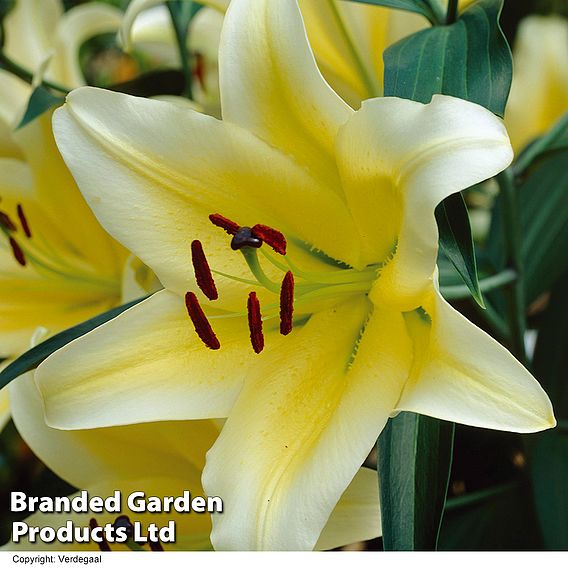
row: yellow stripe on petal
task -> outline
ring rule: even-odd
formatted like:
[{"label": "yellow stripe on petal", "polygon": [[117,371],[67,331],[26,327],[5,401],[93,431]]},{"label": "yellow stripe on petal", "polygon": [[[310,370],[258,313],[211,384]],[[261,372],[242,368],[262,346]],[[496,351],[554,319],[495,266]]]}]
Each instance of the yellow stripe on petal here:
[{"label": "yellow stripe on petal", "polygon": [[407,314],[405,318],[415,346],[415,361],[411,378],[398,404],[398,410],[410,411],[474,426],[517,432],[535,432],[553,427],[556,423],[550,401],[540,385],[524,367],[500,344],[469,321],[446,302],[433,288],[424,304],[426,314],[422,310]]},{"label": "yellow stripe on petal", "polygon": [[231,3],[225,19],[220,45],[219,62],[222,113],[224,120],[240,125],[291,156],[327,185],[329,191],[341,192],[338,181],[333,145],[338,128],[348,119],[352,111],[327,84],[318,69],[306,35],[297,2],[261,0],[246,0]]},{"label": "yellow stripe on petal", "polygon": [[[368,322],[370,304],[366,298],[358,297],[314,315],[303,328],[294,330],[277,348],[267,348],[265,360],[257,364],[245,384],[218,440],[208,454],[203,479],[206,492],[223,496],[226,507],[224,515],[215,517],[212,541],[217,549],[242,549],[287,550],[312,549],[335,506],[368,454],[400,395],[410,364],[410,345],[401,315],[394,313],[374,313]],[[364,327],[363,340],[356,347]]]}]

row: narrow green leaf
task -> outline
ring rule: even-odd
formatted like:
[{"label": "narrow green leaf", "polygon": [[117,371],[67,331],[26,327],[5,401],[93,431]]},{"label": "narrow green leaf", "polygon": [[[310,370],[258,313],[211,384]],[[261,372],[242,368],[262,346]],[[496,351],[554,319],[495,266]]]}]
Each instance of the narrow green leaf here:
[{"label": "narrow green leaf", "polygon": [[[528,177],[518,185],[521,229],[521,251],[523,258],[525,294],[526,303],[530,304],[539,296],[550,289],[558,279],[568,268],[568,256],[565,252],[568,248],[568,170],[566,166],[568,159],[568,150],[562,150],[544,156],[530,169]],[[501,212],[504,200],[499,196],[493,211],[489,242],[488,253],[496,270],[501,270],[505,267],[503,226]]]},{"label": "narrow green leaf", "polygon": [[383,528],[383,542],[385,550],[435,550],[447,491],[452,456],[454,425],[425,416],[409,413],[402,413],[390,421],[378,440],[378,467],[380,479],[382,524]]},{"label": "narrow green leaf", "polygon": [[475,300],[481,307],[485,307],[478,278],[476,259],[469,218],[466,205],[463,196],[459,193],[450,196],[439,205],[435,212],[439,230],[439,236],[440,244],[445,254],[462,278]]},{"label": "narrow green leaf", "polygon": [[64,103],[65,99],[64,97],[54,95],[44,86],[40,85],[34,89],[28,101],[27,107],[23,117],[16,129],[18,129],[23,127],[53,107],[58,106]]},{"label": "narrow green leaf", "polygon": [[384,52],[385,72],[385,95],[406,98],[426,103],[430,101],[433,94],[444,94],[451,95],[480,104],[498,115],[503,116],[512,78],[512,59],[510,49],[499,24],[503,0],[479,0],[464,11],[456,22],[450,25],[433,27],[416,33],[401,40]]},{"label": "narrow green leaf", "polygon": [[397,9],[411,12],[419,14],[423,16],[429,20],[431,24],[436,25],[443,23],[444,19],[444,14],[436,0],[431,1],[425,0],[351,0],[356,2],[369,4]]},{"label": "narrow green leaf", "polygon": [[98,315],[90,319],[57,334],[27,351],[0,372],[0,389],[4,387],[17,377],[36,368],[48,357],[56,351],[72,341],[82,336],[98,327],[116,317],[126,310],[147,298],[139,298]]}]

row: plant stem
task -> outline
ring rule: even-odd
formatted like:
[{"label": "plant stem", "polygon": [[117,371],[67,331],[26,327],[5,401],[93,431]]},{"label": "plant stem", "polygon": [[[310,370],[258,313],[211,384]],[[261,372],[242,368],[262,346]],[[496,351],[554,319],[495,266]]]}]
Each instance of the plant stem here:
[{"label": "plant stem", "polygon": [[457,19],[458,7],[458,0],[448,0],[448,6],[446,16],[446,25],[450,25],[454,23]]},{"label": "plant stem", "polygon": [[187,46],[187,39],[188,29],[182,27],[176,13],[178,5],[171,0],[167,4],[174,30],[180,58],[185,85],[182,95],[190,100],[193,98],[192,89],[192,81],[193,77],[192,72],[189,52]]},{"label": "plant stem", "polygon": [[[509,269],[502,270],[503,271],[491,276],[479,280],[480,288],[482,292],[486,292],[510,283],[516,280],[517,276],[516,271]],[[471,293],[468,287],[464,285],[453,285],[451,286],[442,286],[441,291],[446,299],[463,299],[469,297]]]},{"label": "plant stem", "polygon": [[[7,57],[3,51],[0,51],[0,67],[18,77],[32,86],[34,77],[33,73],[28,70]],[[58,84],[47,80],[42,80],[42,85],[67,95],[71,90]]]},{"label": "plant stem", "polygon": [[505,237],[505,243],[507,254],[507,266],[516,272],[519,277],[506,288],[508,304],[508,318],[511,335],[512,348],[516,356],[526,365],[527,360],[524,342],[524,337],[526,329],[526,321],[523,270],[523,261],[521,249],[521,242],[520,219],[518,203],[518,194],[513,181],[513,174],[510,167],[502,172],[496,177],[503,200],[503,217]]}]

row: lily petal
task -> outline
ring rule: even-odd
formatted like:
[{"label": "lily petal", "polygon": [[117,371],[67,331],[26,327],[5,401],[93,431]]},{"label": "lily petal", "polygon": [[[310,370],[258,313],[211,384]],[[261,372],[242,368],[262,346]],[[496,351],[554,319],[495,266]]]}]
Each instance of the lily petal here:
[{"label": "lily petal", "polygon": [[72,342],[51,356],[37,368],[36,380],[45,402],[46,419],[49,426],[65,429],[93,428],[154,421],[224,417],[228,414],[251,362],[256,356],[250,347],[245,317],[211,320],[223,348],[214,352],[207,349],[194,332],[182,298],[168,291],[161,291],[90,333]]},{"label": "lily petal", "polygon": [[[248,377],[217,442],[209,452],[203,478],[206,493],[223,495],[226,511],[214,518],[212,541],[216,549],[248,549],[286,550],[312,549],[337,502],[367,456],[398,398],[408,373],[411,357],[410,343],[401,314],[375,312],[368,322],[354,360],[349,368],[359,337],[368,317],[370,305],[366,298],[355,298],[333,308],[315,314],[302,329],[296,330],[266,358],[255,365],[254,374]],[[237,443],[240,451],[234,452]]]},{"label": "lily petal", "polygon": [[23,102],[26,101],[30,94],[30,87],[18,78],[4,70],[0,70],[0,157],[22,159],[22,152],[13,139],[13,129],[21,115],[23,111]]},{"label": "lily petal", "polygon": [[352,111],[327,84],[318,69],[306,35],[299,8],[295,1],[273,2],[269,0],[245,0],[231,3],[225,17],[219,52],[219,65],[222,115],[224,120],[242,126],[292,157],[311,171],[331,189],[340,192],[334,155],[333,141],[339,128],[349,117]]},{"label": "lily petal", "polygon": [[110,482],[142,476],[149,477],[169,477],[174,472],[182,472],[192,490],[200,487],[200,477],[205,459],[205,453],[216,439],[220,428],[212,421],[203,420],[151,423],[86,430],[66,431],[54,429],[46,425],[44,418],[42,400],[34,381],[33,373],[27,373],[14,381],[8,386],[13,418],[18,431],[32,450],[49,468],[66,481],[76,487],[82,488],[104,482]]},{"label": "lily petal", "polygon": [[[243,225],[266,224],[308,242],[329,255],[349,263],[358,253],[357,240],[344,237],[354,234],[353,222],[341,199],[289,158],[239,127],[167,102],[138,98],[91,88],[81,88],[69,95],[67,104],[54,115],[54,128],[58,144],[85,197],[104,227],[152,269],[166,287],[183,294],[194,279],[188,250],[192,239],[201,239],[213,268],[233,275],[251,277],[244,260],[237,258],[228,245],[218,246],[226,236],[209,222],[208,215],[219,212]],[[331,239],[329,227],[333,227],[337,238]],[[300,202],[303,216],[296,214]]]},{"label": "lily petal", "polygon": [[361,468],[357,473],[334,509],[316,545],[316,550],[328,550],[349,544],[375,538],[382,534],[379,504],[379,488],[377,472],[366,468]]},{"label": "lily petal", "polygon": [[369,245],[367,261],[388,260],[394,251],[394,256],[382,270],[370,296],[377,305],[390,305],[406,311],[417,307],[417,298],[430,286],[438,248],[438,234],[433,210],[444,198],[496,174],[511,162],[513,155],[506,131],[501,121],[481,106],[452,97],[435,95],[429,104],[394,98],[373,99],[366,101],[341,130],[337,143],[340,168],[348,202],[362,237]]},{"label": "lily petal", "polygon": [[432,292],[424,307],[431,321],[424,314],[412,313],[406,316],[407,324],[414,341],[417,355],[412,375],[397,406],[399,410],[411,411],[447,420],[480,427],[517,432],[535,432],[553,427],[556,423],[549,398],[535,379],[504,347],[469,321],[446,302],[437,290]]},{"label": "lily petal", "polygon": [[4,27],[6,36],[4,48],[6,55],[21,65],[27,68],[33,73],[45,61],[45,57],[53,47],[57,25],[63,13],[63,5],[61,0],[18,0],[5,18]]}]

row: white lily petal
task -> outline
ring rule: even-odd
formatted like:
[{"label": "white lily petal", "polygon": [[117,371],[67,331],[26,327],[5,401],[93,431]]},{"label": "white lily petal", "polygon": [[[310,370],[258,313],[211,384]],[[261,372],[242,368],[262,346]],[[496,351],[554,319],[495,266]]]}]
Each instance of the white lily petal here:
[{"label": "white lily petal", "polygon": [[240,125],[291,156],[327,184],[330,190],[340,191],[334,154],[333,142],[338,129],[349,117],[352,111],[327,84],[318,69],[307,38],[299,9],[295,1],[246,0],[231,3],[224,22],[219,51],[219,64],[222,114],[224,120]]},{"label": "white lily petal", "polygon": [[[10,406],[8,388],[4,388],[0,390],[0,433],[9,421],[11,417],[11,413]],[[4,362],[0,367],[1,371],[6,365]]]},{"label": "white lily petal", "polygon": [[224,496],[225,514],[213,517],[212,541],[216,549],[248,549],[283,550],[312,549],[337,502],[367,456],[398,398],[407,376],[411,358],[410,344],[401,314],[374,312],[367,324],[354,361],[349,366],[370,306],[366,298],[356,297],[333,308],[315,314],[302,329],[296,330],[254,367],[254,373],[248,376],[218,440],[208,454],[203,479],[205,492]]},{"label": "white lily petal", "polygon": [[256,356],[250,347],[245,317],[210,320],[223,348],[212,352],[198,338],[187,314],[183,299],[168,291],[161,291],[90,333],[68,344],[47,359],[37,369],[36,380],[44,399],[47,423],[53,427],[65,429],[93,428],[143,422],[223,417],[227,415],[241,387],[243,377]]},{"label": "white lily petal", "polygon": [[328,550],[349,544],[376,538],[381,535],[381,521],[379,503],[379,488],[377,472],[366,468],[361,468],[357,473],[334,509],[316,545],[316,550]]},{"label": "white lily petal", "polygon": [[8,386],[14,422],[20,434],[36,455],[60,477],[76,487],[83,488],[97,483],[118,481],[122,479],[130,479],[142,475],[146,477],[166,477],[175,472],[182,472],[189,485],[198,485],[205,458],[205,453],[217,437],[219,429],[213,421],[187,421],[165,422],[71,431],[57,430],[46,425],[44,418],[42,400],[34,381],[33,373],[28,373],[11,382]]},{"label": "white lily petal", "polygon": [[394,257],[381,272],[370,296],[378,305],[391,305],[403,310],[415,309],[417,298],[430,286],[438,249],[438,234],[434,214],[435,207],[446,197],[495,175],[511,162],[513,154],[503,122],[481,106],[451,97],[436,94],[428,105],[392,97],[367,100],[340,131],[337,144],[341,172],[347,199],[363,240],[368,246],[366,263],[389,259],[394,251]]},{"label": "white lily petal", "polygon": [[131,51],[132,47],[133,31],[138,16],[143,12],[164,4],[164,0],[132,0],[129,4],[123,17],[119,32],[119,39],[122,45],[123,49],[127,52]]},{"label": "white lily petal", "polygon": [[412,375],[397,406],[397,410],[411,411],[447,420],[480,427],[517,432],[535,432],[553,427],[556,423],[549,398],[535,379],[503,346],[473,324],[448,304],[437,291],[433,291],[429,301],[423,305],[431,319],[431,323],[422,315],[415,313],[406,315],[409,331],[413,337],[417,355]]},{"label": "white lily petal", "polygon": [[5,18],[4,27],[6,36],[4,50],[7,56],[34,73],[40,64],[44,61],[46,56],[53,47],[58,23],[63,13],[63,5],[61,0],[17,0],[14,7]]}]

